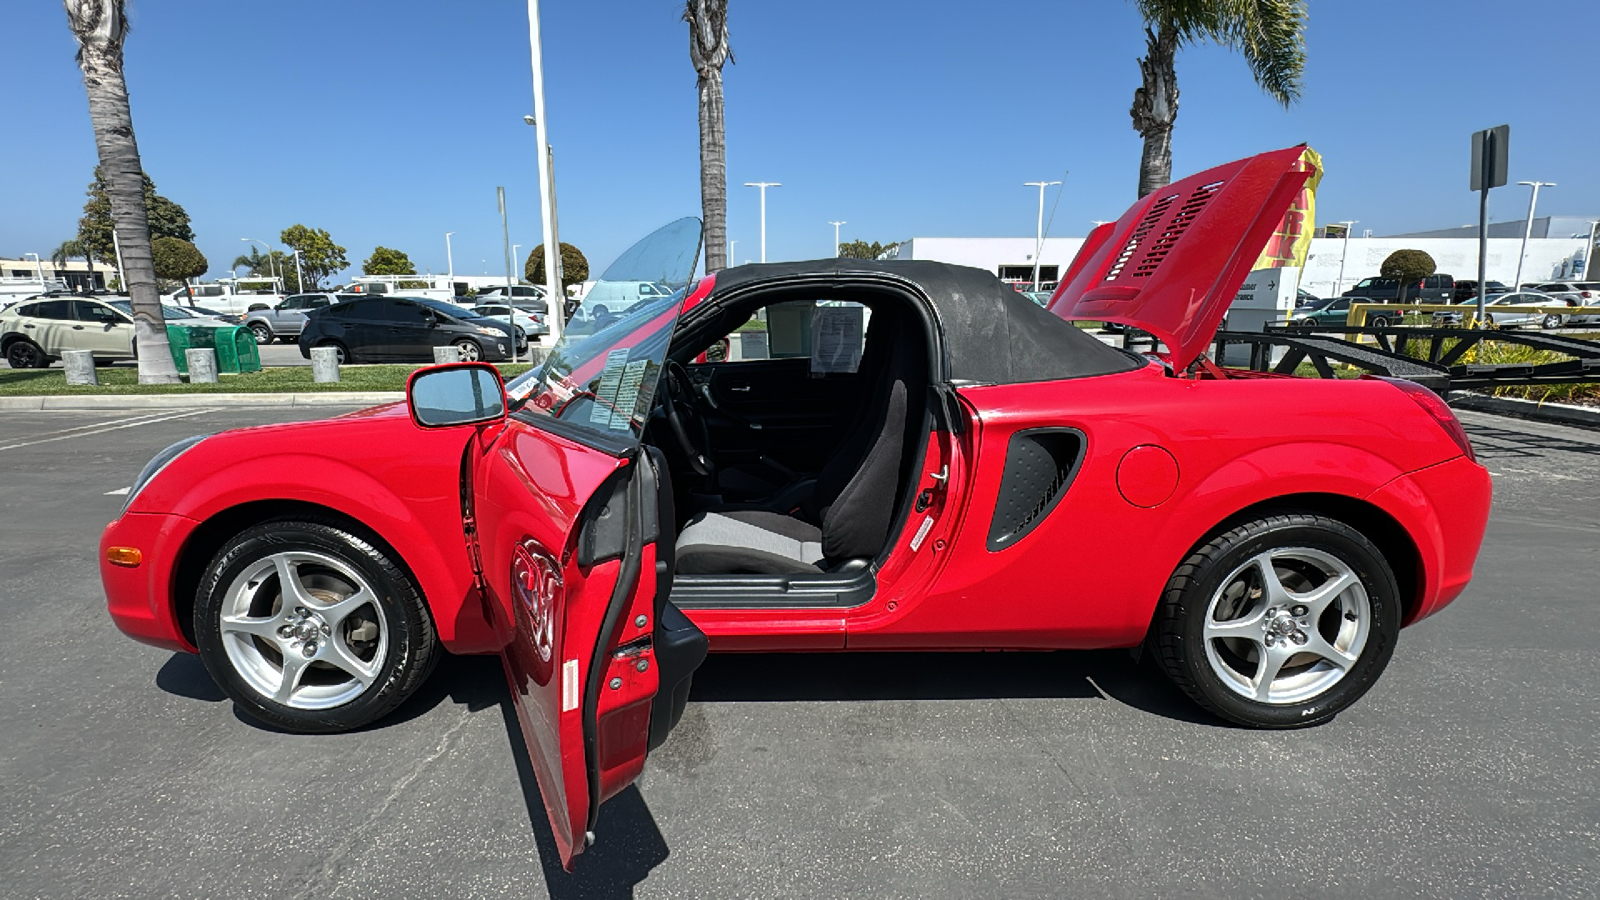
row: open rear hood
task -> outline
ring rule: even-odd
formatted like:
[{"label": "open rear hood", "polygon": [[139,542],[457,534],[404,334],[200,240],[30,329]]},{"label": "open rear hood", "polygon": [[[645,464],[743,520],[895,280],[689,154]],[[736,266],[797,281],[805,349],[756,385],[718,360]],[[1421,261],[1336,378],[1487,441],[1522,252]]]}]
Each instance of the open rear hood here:
[{"label": "open rear hood", "polygon": [[1116,222],[1096,227],[1077,254],[1048,308],[1063,319],[1103,321],[1131,326],[1149,332],[1167,345],[1170,360],[1177,369],[1187,368],[1205,351],[1235,295],[1312,172],[1302,161],[1303,147],[1292,147],[1225,164],[1186,178],[1141,198]]}]

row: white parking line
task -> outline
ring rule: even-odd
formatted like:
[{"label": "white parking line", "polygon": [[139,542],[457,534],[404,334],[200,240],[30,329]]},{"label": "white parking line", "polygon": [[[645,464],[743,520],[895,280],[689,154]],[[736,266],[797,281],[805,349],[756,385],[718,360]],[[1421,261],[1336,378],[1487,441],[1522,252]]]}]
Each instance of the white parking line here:
[{"label": "white parking line", "polygon": [[15,449],[51,442],[91,436],[118,430],[206,414],[212,409],[200,409],[174,413],[166,413],[130,418],[78,428],[46,433],[50,436],[0,446],[0,451]]},{"label": "white parking line", "polygon": [[126,486],[121,488],[105,492],[104,496],[126,496],[130,491],[132,486]]}]

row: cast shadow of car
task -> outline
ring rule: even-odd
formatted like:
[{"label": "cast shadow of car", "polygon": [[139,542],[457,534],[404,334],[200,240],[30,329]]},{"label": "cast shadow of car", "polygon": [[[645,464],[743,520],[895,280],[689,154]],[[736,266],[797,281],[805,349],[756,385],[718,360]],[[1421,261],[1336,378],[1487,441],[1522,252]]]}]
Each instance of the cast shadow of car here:
[{"label": "cast shadow of car", "polygon": [[1180,693],[1149,660],[1139,661],[1127,650],[1093,651],[801,653],[756,653],[712,654],[695,673],[690,702],[778,702],[813,700],[962,700],[1000,698],[1057,698],[1067,700],[1110,699],[1141,711],[1184,722],[1219,727],[1235,726],[1204,711]]}]

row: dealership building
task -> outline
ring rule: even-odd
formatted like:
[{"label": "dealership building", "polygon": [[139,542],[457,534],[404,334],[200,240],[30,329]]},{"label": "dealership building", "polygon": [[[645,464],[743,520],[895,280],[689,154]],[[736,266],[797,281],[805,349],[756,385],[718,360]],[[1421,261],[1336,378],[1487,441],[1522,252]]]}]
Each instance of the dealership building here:
[{"label": "dealership building", "polygon": [[[1477,279],[1479,245],[1476,225],[1465,228],[1387,236],[1314,237],[1301,275],[1300,288],[1319,296],[1333,296],[1366,277],[1378,275],[1382,261],[1398,249],[1422,249],[1435,259],[1438,272],[1460,279]],[[887,258],[931,260],[982,268],[1011,283],[1032,281],[1036,240],[1031,237],[914,237],[901,242]],[[1522,282],[1585,278],[1586,248],[1593,218],[1536,217],[1522,266]],[[1487,278],[1509,284],[1514,280],[1527,222],[1523,221],[1491,223],[1487,257]],[[1040,283],[1048,285],[1058,281],[1085,240],[1081,238],[1046,238],[1038,258]]]}]

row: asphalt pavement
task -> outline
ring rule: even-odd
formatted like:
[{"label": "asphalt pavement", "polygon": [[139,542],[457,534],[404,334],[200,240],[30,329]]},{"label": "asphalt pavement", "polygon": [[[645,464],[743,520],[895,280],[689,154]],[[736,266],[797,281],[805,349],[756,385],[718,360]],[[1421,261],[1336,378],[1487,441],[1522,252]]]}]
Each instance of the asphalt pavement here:
[{"label": "asphalt pavement", "polygon": [[700,671],[684,722],[649,762],[643,779],[604,808],[596,844],[567,876],[557,862],[496,659],[448,658],[422,692],[387,721],[355,735],[299,736],[269,731],[236,713],[194,659],[126,640],[108,622],[96,569],[97,537],[148,456],[186,434],[329,414],[312,410],[208,410],[0,413],[0,841],[0,895],[7,897],[1229,897],[1592,897],[1600,893],[1600,602],[1600,434],[1465,412],[1479,455],[1495,474],[1496,506],[1474,584],[1451,608],[1403,633],[1393,662],[1373,692],[1333,722],[1310,730],[1267,734],[1231,727],[1199,712],[1152,670],[1121,653],[714,656]]}]

